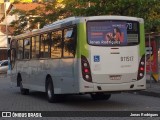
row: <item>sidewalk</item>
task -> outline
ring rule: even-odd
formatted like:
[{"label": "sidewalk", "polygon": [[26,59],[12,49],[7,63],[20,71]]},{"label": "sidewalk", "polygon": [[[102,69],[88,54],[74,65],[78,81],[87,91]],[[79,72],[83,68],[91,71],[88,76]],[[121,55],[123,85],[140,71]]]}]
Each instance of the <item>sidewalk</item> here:
[{"label": "sidewalk", "polygon": [[138,94],[150,96],[156,97],[160,97],[160,82],[154,82],[152,79],[151,84],[149,80],[147,80],[146,86],[146,90],[141,91],[137,92]]}]

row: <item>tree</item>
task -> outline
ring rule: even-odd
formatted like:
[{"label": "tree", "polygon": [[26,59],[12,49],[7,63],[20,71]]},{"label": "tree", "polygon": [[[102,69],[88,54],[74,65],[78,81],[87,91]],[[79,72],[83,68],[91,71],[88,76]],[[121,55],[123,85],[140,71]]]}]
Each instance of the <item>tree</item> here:
[{"label": "tree", "polygon": [[[14,26],[17,30],[15,34],[18,34],[24,32],[26,27],[28,23],[24,22],[26,21],[30,21],[30,27],[26,30],[30,30],[34,29],[37,22],[40,24],[40,28],[41,28],[45,25],[53,22],[59,19],[61,19],[72,16],[86,16],[107,15],[116,15],[129,16],[140,17],[144,19],[145,21],[145,28],[146,32],[156,32],[160,31],[160,13],[159,15],[160,7],[160,1],[158,0],[55,0],[51,2],[45,2],[41,3],[46,6],[43,8],[36,8],[35,10],[27,11],[28,12],[17,10],[13,10],[12,14],[18,13],[20,15],[20,19],[17,21],[12,22],[12,26]],[[26,17],[28,16],[38,16],[36,17]]]},{"label": "tree", "polygon": [[65,0],[66,8],[65,6],[66,11],[71,11],[72,14],[70,15],[81,16],[86,16],[105,15],[116,15],[129,16],[140,17],[144,19],[145,21],[145,28],[146,32],[156,32],[160,31],[160,13],[159,15],[160,7],[160,1],[158,0]]}]

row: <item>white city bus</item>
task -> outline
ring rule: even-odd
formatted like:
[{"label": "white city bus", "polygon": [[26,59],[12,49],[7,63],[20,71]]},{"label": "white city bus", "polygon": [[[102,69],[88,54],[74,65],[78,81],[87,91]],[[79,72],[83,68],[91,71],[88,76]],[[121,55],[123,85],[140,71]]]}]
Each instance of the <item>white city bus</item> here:
[{"label": "white city bus", "polygon": [[146,88],[145,53],[144,23],[143,19],[134,17],[118,16],[93,16],[89,17],[72,17],[57,21],[38,30],[12,37],[10,52],[11,72],[11,82],[17,86],[19,86],[22,94],[28,94],[30,89],[31,90],[46,92],[49,102],[58,102],[64,95],[71,94],[90,94],[93,99],[109,99],[112,92],[142,90]]}]

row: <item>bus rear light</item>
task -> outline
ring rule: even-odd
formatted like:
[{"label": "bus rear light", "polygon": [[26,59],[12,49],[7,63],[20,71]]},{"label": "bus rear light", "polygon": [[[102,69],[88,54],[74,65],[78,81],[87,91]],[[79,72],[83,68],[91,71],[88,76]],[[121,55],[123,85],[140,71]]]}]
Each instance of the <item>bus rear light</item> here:
[{"label": "bus rear light", "polygon": [[84,63],[84,67],[87,67],[88,66],[87,63]]},{"label": "bus rear light", "polygon": [[140,71],[144,71],[144,67],[140,67]]},{"label": "bus rear light", "polygon": [[145,65],[145,64],[142,60],[141,65]]},{"label": "bus rear light", "polygon": [[139,80],[143,78],[145,73],[145,55],[143,55],[140,61],[139,67],[138,71],[137,80]]},{"label": "bus rear light", "polygon": [[86,57],[82,55],[81,56],[81,61],[82,75],[84,80],[88,82],[92,82],[92,79],[90,67],[89,63]]},{"label": "bus rear light", "polygon": [[84,70],[85,73],[88,73],[89,71],[86,67]]},{"label": "bus rear light", "polygon": [[88,79],[90,78],[89,75],[86,75],[85,78]]},{"label": "bus rear light", "polygon": [[143,73],[138,74],[142,77],[143,75]]}]

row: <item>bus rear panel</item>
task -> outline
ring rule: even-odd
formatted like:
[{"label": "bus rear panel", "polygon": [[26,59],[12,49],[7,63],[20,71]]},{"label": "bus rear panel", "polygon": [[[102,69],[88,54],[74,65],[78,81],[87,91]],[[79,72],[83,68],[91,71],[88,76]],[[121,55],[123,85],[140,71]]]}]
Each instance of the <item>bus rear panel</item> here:
[{"label": "bus rear panel", "polygon": [[[145,64],[144,39],[144,32],[143,19],[138,19],[128,20],[118,19],[110,18],[112,19],[101,20],[103,19],[95,20],[88,20],[86,23],[86,45],[86,49],[81,50],[81,70],[82,74],[80,82],[80,92],[106,92],[123,91],[138,90],[142,90],[146,88],[145,68]],[[86,54],[85,50],[89,52]]]}]

